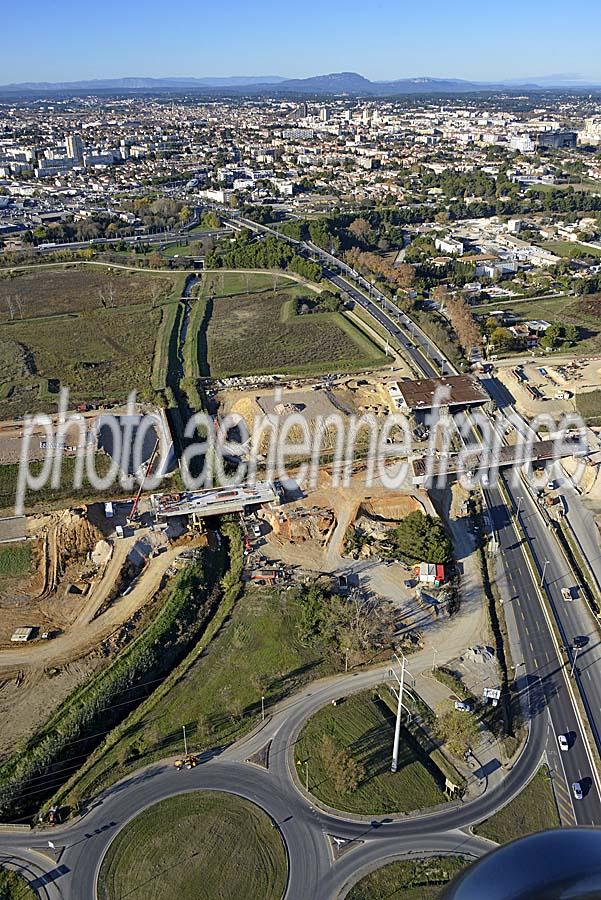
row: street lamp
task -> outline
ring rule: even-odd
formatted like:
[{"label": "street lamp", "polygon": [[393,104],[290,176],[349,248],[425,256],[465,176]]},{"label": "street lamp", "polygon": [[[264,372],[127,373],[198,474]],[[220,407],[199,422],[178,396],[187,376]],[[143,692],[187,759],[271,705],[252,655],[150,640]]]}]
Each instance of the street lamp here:
[{"label": "street lamp", "polygon": [[519,519],[521,508],[523,501],[523,497],[521,496],[517,498],[517,505],[516,518]]},{"label": "street lamp", "polygon": [[265,710],[264,703],[265,697],[261,695],[261,709],[262,721],[264,721],[265,717]]},{"label": "street lamp", "polygon": [[549,564],[549,560],[545,560],[543,567],[541,578],[541,587],[544,587],[545,578],[547,567]]},{"label": "street lamp", "polygon": [[572,663],[570,673],[570,677],[574,676],[574,671],[580,648],[578,645],[574,645],[573,648],[574,653],[573,654]]}]

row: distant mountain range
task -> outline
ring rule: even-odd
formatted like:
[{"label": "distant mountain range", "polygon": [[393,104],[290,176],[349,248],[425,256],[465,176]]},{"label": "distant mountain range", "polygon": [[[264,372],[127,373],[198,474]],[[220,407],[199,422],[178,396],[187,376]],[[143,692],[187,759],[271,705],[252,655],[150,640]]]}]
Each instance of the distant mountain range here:
[{"label": "distant mountain range", "polygon": [[390,81],[371,81],[358,73],[344,72],[297,79],[290,79],[279,76],[240,76],[217,78],[173,77],[161,78],[134,77],[64,82],[30,82],[0,86],[0,94],[48,93],[115,92],[156,92],[185,90],[245,94],[281,94],[383,96],[428,94],[450,94],[505,90],[549,90],[555,87],[584,90],[598,90],[601,85],[583,81],[574,76],[546,76],[526,81],[478,82],[449,78],[416,77]]}]

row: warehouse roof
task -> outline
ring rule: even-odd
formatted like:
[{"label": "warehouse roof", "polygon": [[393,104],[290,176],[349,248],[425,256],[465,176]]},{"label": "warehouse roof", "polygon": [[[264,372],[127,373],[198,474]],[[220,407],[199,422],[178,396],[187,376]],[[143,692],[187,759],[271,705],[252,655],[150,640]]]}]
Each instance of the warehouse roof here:
[{"label": "warehouse roof", "polygon": [[428,409],[432,407],[437,390],[441,388],[447,388],[450,398],[442,403],[446,406],[471,406],[484,404],[491,399],[478,379],[470,375],[459,375],[442,377],[438,379],[424,379],[400,382],[398,387],[403,399],[403,405],[411,409]]}]

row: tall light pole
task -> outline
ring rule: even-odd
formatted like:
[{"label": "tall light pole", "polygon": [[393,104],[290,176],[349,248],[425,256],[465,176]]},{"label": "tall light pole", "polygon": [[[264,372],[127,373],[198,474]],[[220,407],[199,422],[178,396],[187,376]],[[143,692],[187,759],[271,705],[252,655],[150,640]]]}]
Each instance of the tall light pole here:
[{"label": "tall light pole", "polygon": [[517,504],[516,519],[519,519],[521,507],[523,502],[523,497],[521,496],[517,498],[518,502]]},{"label": "tall light pole", "polygon": [[545,560],[543,567],[541,578],[541,587],[544,587],[546,571],[549,563],[549,560]]},{"label": "tall light pole", "polygon": [[433,649],[433,652],[432,672],[434,672],[436,668],[436,658],[438,650],[435,646]]},{"label": "tall light pole", "polygon": [[265,697],[261,695],[261,711],[262,721],[264,721],[265,717],[265,710],[264,703]]},{"label": "tall light pole", "polygon": [[347,648],[345,648],[345,673],[349,672],[348,671],[348,661],[349,649]]},{"label": "tall light pole", "polygon": [[392,667],[390,671],[392,675],[398,683],[397,695],[398,699],[394,738],[391,771],[395,773],[398,767],[398,762],[400,735],[400,730],[402,713],[406,666],[406,657],[401,653],[401,659],[395,651],[394,657],[401,668],[400,678],[396,673]]},{"label": "tall light pole", "polygon": [[182,726],[183,730],[184,750],[185,756],[189,755],[188,754],[187,742],[186,727],[185,725]]},{"label": "tall light pole", "polygon": [[574,653],[573,654],[572,663],[570,673],[570,677],[573,677],[576,663],[580,647],[576,644],[573,648]]}]

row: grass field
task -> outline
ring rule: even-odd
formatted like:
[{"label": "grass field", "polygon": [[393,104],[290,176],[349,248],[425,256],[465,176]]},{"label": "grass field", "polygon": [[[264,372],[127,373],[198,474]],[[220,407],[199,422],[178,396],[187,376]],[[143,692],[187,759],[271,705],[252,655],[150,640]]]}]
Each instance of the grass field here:
[{"label": "grass field", "polygon": [[265,292],[259,296],[245,295],[218,298],[214,301],[212,314],[207,327],[208,369],[213,377],[276,373],[306,374],[367,368],[383,364],[387,357],[360,330],[339,313],[325,313],[297,316],[293,312],[294,297],[300,291],[306,294],[306,289],[296,288],[280,293]]},{"label": "grass field", "polygon": [[175,366],[183,311],[183,306],[178,301],[161,306],[160,315],[160,323],[157,331],[152,370],[152,386],[154,390],[161,391],[167,384]]},{"label": "grass field", "polygon": [[183,349],[184,367],[185,376],[193,380],[197,380],[206,373],[206,338],[205,317],[208,313],[208,305],[210,301],[204,297],[200,297],[192,301],[191,305],[187,331]]},{"label": "grass field", "polygon": [[11,578],[27,576],[31,571],[32,563],[32,549],[31,544],[24,542],[19,543],[0,545],[0,577],[6,577]]},{"label": "grass field", "polygon": [[11,870],[5,869],[0,869],[0,900],[36,900],[39,896],[29,885],[25,879],[19,874]]},{"label": "grass field", "polygon": [[601,390],[594,390],[587,392],[579,393],[575,394],[575,402],[577,411],[588,425],[597,425],[601,424]]},{"label": "grass field", "polygon": [[[563,296],[540,300],[530,300],[514,303],[502,303],[498,308],[515,314],[520,320],[541,319],[554,323],[573,324],[579,327],[579,339],[572,351],[578,355],[596,354],[601,351],[601,298],[598,294],[581,297],[571,297]],[[475,313],[484,313],[498,307],[493,304],[487,304],[487,306],[475,308]]]},{"label": "grass field", "polygon": [[[377,815],[395,812],[408,812],[445,802],[444,781],[406,729],[402,728],[398,772],[392,775],[390,766],[394,729],[394,716],[380,700],[373,700],[371,692],[364,692],[348,698],[340,704],[323,708],[310,719],[300,733],[295,750],[296,760],[302,762],[298,772],[304,773],[304,761],[308,759],[309,777],[309,790],[325,804],[348,812]],[[346,748],[354,759],[364,767],[365,777],[354,793],[342,794],[337,792],[327,773],[321,753],[321,743],[325,735],[331,736],[338,747]]]},{"label": "grass field", "polygon": [[[57,508],[76,503],[82,503],[99,498],[103,493],[90,486],[84,471],[84,478],[81,488],[77,490],[73,488],[76,462],[75,456],[62,458],[60,486],[54,490],[49,483],[41,489],[27,493],[25,500],[26,511],[36,511],[42,509]],[[0,465],[0,511],[9,514],[14,511],[18,478],[19,464]],[[95,455],[95,470],[100,478],[108,473],[111,463],[110,458],[105,453],[99,452]],[[31,461],[29,470],[34,476],[40,474],[42,461]],[[112,498],[123,492],[117,482],[105,493]],[[125,495],[130,496],[131,491]]]},{"label": "grass field", "polygon": [[346,900],[437,900],[443,887],[468,865],[462,857],[443,856],[416,860],[396,861],[372,872],[358,882],[347,895]]},{"label": "grass field", "polygon": [[[116,744],[100,756],[80,777],[69,800],[93,795],[125,774],[122,762],[129,748],[136,747],[139,753],[135,766],[182,751],[182,725],[186,724],[190,746],[195,752],[229,743],[258,723],[261,711],[261,695],[265,697],[266,709],[310,679],[332,671],[331,665],[297,639],[299,608],[293,592],[248,588],[237,603],[230,618],[207,646],[203,643],[182,664],[172,686],[140,707],[126,732]],[[205,724],[204,734],[198,725],[201,716]]]},{"label": "grass field", "polygon": [[253,804],[232,795],[213,792],[196,792],[170,798],[144,811],[121,831],[110,846],[100,871],[98,895],[101,900],[192,900],[281,900],[287,880],[287,860],[279,831],[272,827],[269,817]]},{"label": "grass field", "polygon": [[473,828],[474,833],[501,844],[507,843],[521,836],[546,829],[560,826],[560,821],[555,800],[545,765],[544,765],[523,791],[510,803],[490,818]]},{"label": "grass field", "polygon": [[124,272],[93,267],[67,269],[47,269],[0,278],[0,418],[55,410],[59,388],[68,386],[73,402],[121,402],[134,388],[142,400],[152,398],[151,377],[162,304],[180,296],[185,275]]},{"label": "grass field", "polygon": [[245,294],[259,293],[276,290],[296,285],[294,281],[276,273],[266,272],[262,273],[250,272],[214,272],[208,271],[203,274],[200,289],[200,296],[229,297]]},{"label": "grass field", "polygon": [[117,308],[148,304],[155,294],[158,302],[162,302],[168,298],[174,284],[174,277],[169,274],[137,273],[115,269],[110,272],[104,267],[76,266],[72,268],[46,268],[42,270],[25,270],[9,275],[0,276],[0,323],[11,322],[11,305],[14,313],[14,320],[21,320],[21,310],[24,319],[76,313],[83,313],[102,310],[106,304]]},{"label": "grass field", "polygon": [[601,250],[588,246],[583,245],[579,242],[567,241],[559,241],[548,241],[541,244],[543,248],[560,257],[565,258],[570,258],[581,253],[587,255],[594,257],[601,257]]}]

